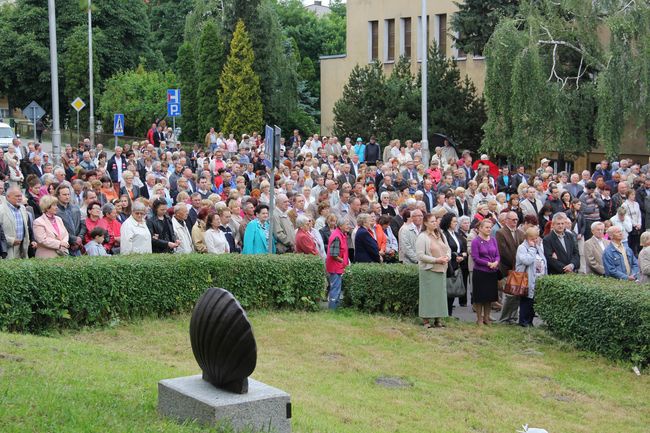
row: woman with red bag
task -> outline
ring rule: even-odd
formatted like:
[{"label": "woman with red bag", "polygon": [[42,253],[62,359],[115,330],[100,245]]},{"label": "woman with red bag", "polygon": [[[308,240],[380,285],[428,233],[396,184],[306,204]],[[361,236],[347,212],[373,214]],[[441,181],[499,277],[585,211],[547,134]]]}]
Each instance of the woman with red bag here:
[{"label": "woman with red bag", "polygon": [[547,274],[547,262],[544,253],[542,240],[539,235],[539,227],[531,227],[526,230],[526,240],[517,248],[515,272],[526,272],[528,277],[528,295],[520,297],[519,318],[519,325],[524,327],[533,326],[535,285],[536,279]]}]

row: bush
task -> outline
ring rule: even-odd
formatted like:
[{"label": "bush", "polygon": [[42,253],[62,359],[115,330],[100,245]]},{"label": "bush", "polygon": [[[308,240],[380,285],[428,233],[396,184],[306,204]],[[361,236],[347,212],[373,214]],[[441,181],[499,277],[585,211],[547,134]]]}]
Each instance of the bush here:
[{"label": "bush", "polygon": [[343,289],[345,293],[345,304],[359,310],[370,312],[395,313],[407,315],[417,314],[419,289],[418,278],[418,269],[416,265],[393,264],[354,264],[347,268],[343,278]]},{"label": "bush", "polygon": [[200,295],[209,287],[221,287],[231,291],[244,308],[260,308],[283,307],[312,309],[324,285],[323,265],[319,258],[303,255],[261,256],[228,255],[169,255],[156,254],[140,256],[90,257],[39,260],[17,260],[3,261],[0,271],[0,330],[39,332],[52,328],[62,328],[104,324],[117,319],[167,314],[190,310]]},{"label": "bush", "polygon": [[609,358],[631,361],[637,364],[650,364],[650,293],[649,286],[630,282],[594,276],[574,275],[565,276],[550,276],[540,279],[536,291],[536,310],[547,325],[550,331],[558,337],[573,343],[578,347],[599,353]]}]

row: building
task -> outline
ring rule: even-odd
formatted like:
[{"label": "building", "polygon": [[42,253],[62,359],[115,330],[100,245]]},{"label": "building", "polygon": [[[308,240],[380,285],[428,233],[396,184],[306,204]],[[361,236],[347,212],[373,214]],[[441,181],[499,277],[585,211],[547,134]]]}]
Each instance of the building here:
[{"label": "building", "polygon": [[[365,65],[377,60],[383,63],[385,73],[390,74],[394,63],[402,55],[410,57],[413,73],[417,72],[420,66],[422,55],[421,32],[421,0],[411,0],[406,2],[391,0],[347,0],[347,9],[346,54],[321,57],[321,132],[325,135],[331,134],[334,126],[333,104],[342,96],[344,87],[353,68],[357,65]],[[458,10],[454,0],[427,1],[428,8],[428,45],[435,43],[440,51],[457,62],[461,76],[469,76],[479,92],[483,92],[485,76],[485,61],[483,57],[461,52],[454,46],[450,18]],[[645,132],[636,129],[635,122],[628,122],[622,143],[620,155],[646,163],[648,154],[647,139]],[[575,161],[566,161],[560,169],[575,170],[592,169],[605,157],[604,148],[598,147],[588,155]],[[549,154],[544,156],[555,159],[558,155]],[[531,161],[531,166],[540,163]]]},{"label": "building", "polygon": [[305,6],[306,9],[313,12],[319,17],[321,17],[330,13],[331,9],[327,6],[323,5],[321,0],[315,0],[313,3]]},{"label": "building", "polygon": [[[357,65],[365,65],[377,60],[384,64],[385,72],[389,74],[395,61],[402,55],[411,58],[412,69],[415,74],[419,68],[422,57],[421,30],[421,2],[414,0],[403,2],[391,0],[347,0],[347,13],[346,54],[321,57],[321,133],[331,135],[334,123],[333,107],[335,103],[342,95],[343,89],[353,68]],[[450,26],[450,18],[458,9],[453,0],[428,1],[428,37],[429,45],[435,43],[441,52],[457,61],[461,76],[468,75],[475,84],[479,92],[482,92],[485,74],[484,58],[460,52],[454,47],[452,33]]]}]

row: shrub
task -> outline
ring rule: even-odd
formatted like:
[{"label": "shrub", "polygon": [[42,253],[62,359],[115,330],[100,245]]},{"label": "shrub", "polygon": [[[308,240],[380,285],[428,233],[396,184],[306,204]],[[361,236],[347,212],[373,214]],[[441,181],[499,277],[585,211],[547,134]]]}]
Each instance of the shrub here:
[{"label": "shrub", "polygon": [[416,265],[394,264],[354,264],[347,268],[343,278],[343,289],[345,293],[345,304],[359,310],[370,312],[395,313],[407,315],[417,314],[419,289],[418,278],[418,269]]},{"label": "shrub", "polygon": [[209,287],[222,287],[231,291],[244,308],[269,308],[274,307],[313,308],[315,299],[321,292],[324,282],[323,264],[318,258],[304,255],[249,256],[229,254],[223,255],[169,255],[155,254],[138,256],[90,257],[38,260],[19,260],[3,261],[0,271],[0,329],[23,332],[41,332],[47,329],[105,324],[112,320],[150,315],[161,315],[190,310],[200,295]]},{"label": "shrub", "polygon": [[536,291],[536,309],[540,316],[546,323],[550,331],[557,336],[573,343],[578,347],[599,353],[609,358],[630,361],[639,364],[650,364],[650,292],[648,285],[640,285],[636,283],[594,276],[574,275],[565,276],[550,276],[540,279]]}]

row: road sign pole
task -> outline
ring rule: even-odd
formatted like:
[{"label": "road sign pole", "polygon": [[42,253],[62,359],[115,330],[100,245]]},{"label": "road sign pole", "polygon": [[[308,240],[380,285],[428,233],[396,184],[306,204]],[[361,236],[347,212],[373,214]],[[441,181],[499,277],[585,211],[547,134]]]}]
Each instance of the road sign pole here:
[{"label": "road sign pole", "polygon": [[79,111],[76,112],[77,118],[77,145],[80,141],[80,129],[79,122],[80,124],[79,117]]},{"label": "road sign pole", "polygon": [[33,113],[33,118],[34,136],[34,141],[36,142],[38,141],[37,137],[36,126],[36,108],[34,107],[32,107]]}]

